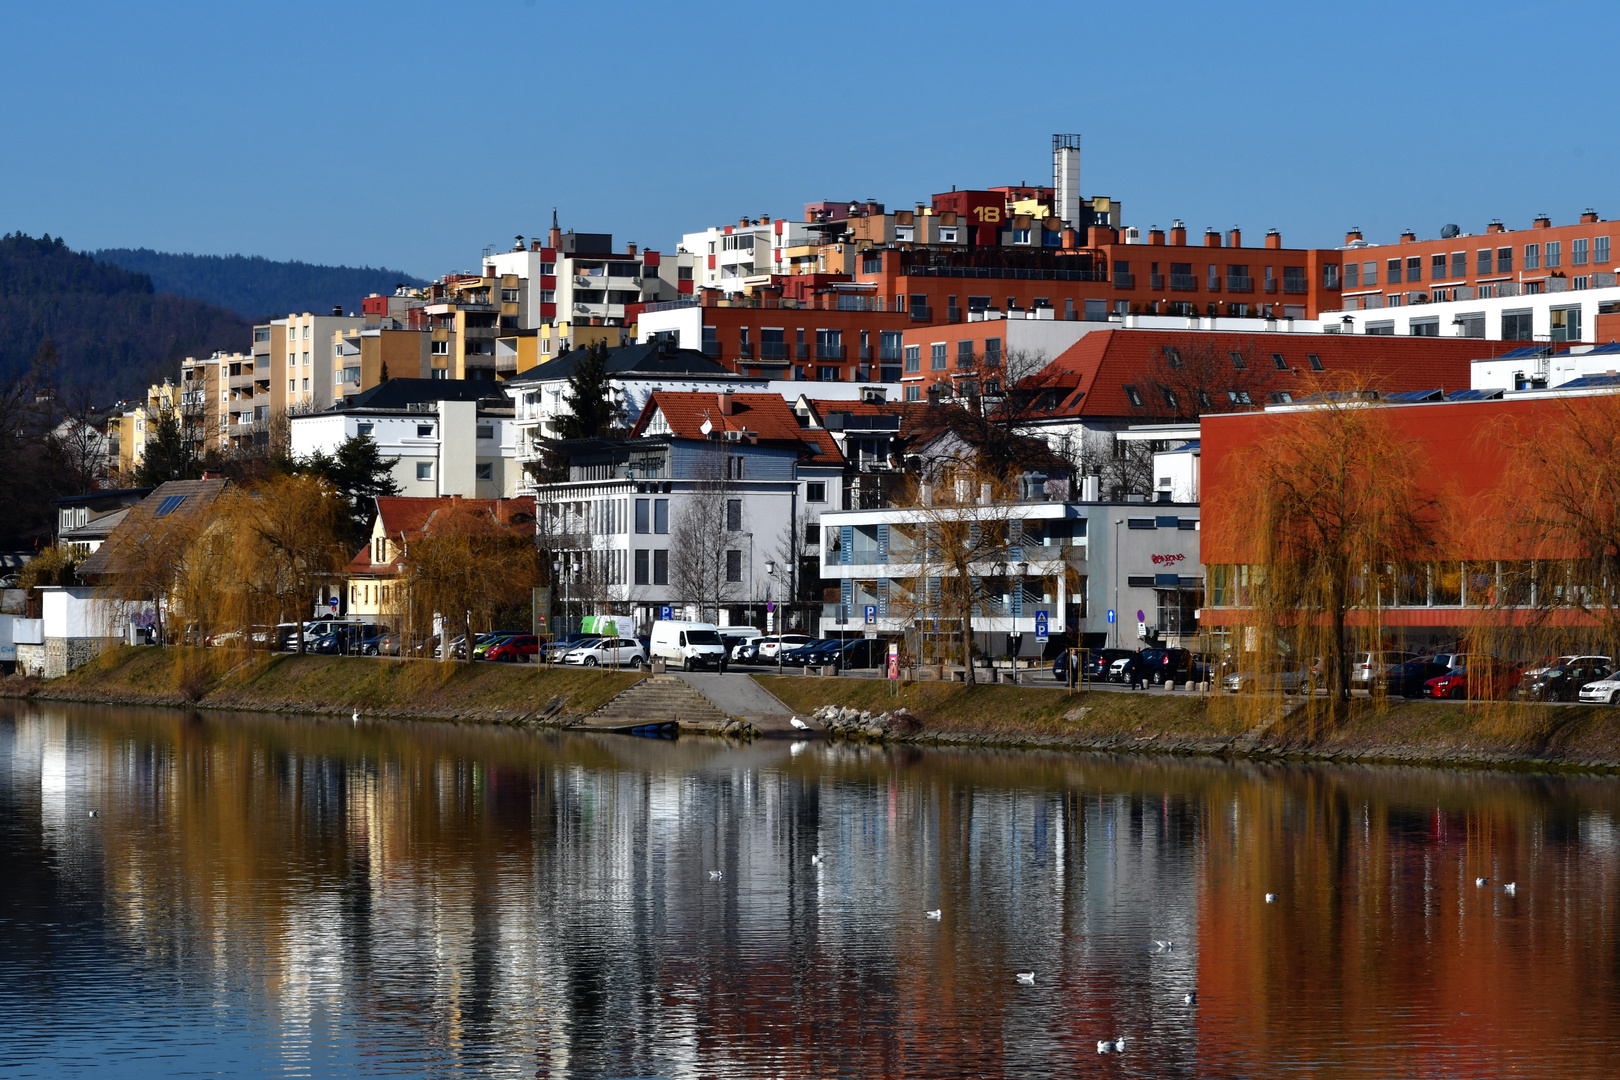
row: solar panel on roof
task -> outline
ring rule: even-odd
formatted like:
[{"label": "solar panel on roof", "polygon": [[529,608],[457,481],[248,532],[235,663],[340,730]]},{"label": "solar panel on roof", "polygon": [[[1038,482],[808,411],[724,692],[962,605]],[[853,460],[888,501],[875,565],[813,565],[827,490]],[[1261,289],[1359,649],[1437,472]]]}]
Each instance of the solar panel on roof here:
[{"label": "solar panel on roof", "polygon": [[172,495],[164,498],[154,514],[154,518],[161,518],[175,511],[185,500],[185,495]]},{"label": "solar panel on roof", "polygon": [[1443,397],[1443,391],[1438,389],[1430,390],[1395,392],[1380,395],[1382,401],[1393,403],[1410,403],[1439,400]]},{"label": "solar panel on roof", "polygon": [[1499,388],[1494,389],[1470,389],[1453,392],[1445,396],[1445,401],[1476,401],[1497,400],[1503,397],[1504,391]]}]

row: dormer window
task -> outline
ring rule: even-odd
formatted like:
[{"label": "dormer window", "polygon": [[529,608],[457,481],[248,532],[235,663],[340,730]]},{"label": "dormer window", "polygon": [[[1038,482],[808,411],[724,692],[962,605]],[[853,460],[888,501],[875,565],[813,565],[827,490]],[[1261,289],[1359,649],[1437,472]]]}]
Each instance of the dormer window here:
[{"label": "dormer window", "polygon": [[1135,386],[1131,385],[1125,385],[1123,389],[1132,406],[1140,408],[1144,406],[1143,399]]}]

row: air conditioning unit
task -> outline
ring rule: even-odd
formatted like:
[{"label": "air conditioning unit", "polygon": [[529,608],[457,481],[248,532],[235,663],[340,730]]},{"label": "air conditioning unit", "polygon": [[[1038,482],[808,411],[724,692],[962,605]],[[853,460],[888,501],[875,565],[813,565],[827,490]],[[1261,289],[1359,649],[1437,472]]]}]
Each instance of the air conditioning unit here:
[{"label": "air conditioning unit", "polygon": [[724,434],[725,441],[729,442],[738,443],[742,442],[745,436],[745,432],[738,430],[727,430]]}]

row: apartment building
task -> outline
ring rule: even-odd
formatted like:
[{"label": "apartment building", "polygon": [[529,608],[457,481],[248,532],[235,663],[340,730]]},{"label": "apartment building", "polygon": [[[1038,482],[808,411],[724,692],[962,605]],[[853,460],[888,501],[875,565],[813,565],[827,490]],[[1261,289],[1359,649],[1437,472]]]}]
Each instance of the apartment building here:
[{"label": "apartment building", "polygon": [[[330,315],[296,314],[269,323],[269,415],[292,415],[329,409],[338,396],[338,369],[334,365],[333,335],[363,328],[364,316],[344,315],[341,308],[334,308]],[[260,342],[255,341],[255,365],[257,369]]]},{"label": "apartment building", "polygon": [[515,494],[519,472],[515,459],[515,430],[510,402],[495,383],[482,380],[394,379],[341,401],[322,412],[294,415],[289,423],[292,454],[303,458],[317,452],[332,454],[348,437],[365,436],[375,441],[382,457],[393,460],[392,474],[403,495],[413,497],[461,496],[468,498],[510,498]]},{"label": "apartment building", "polygon": [[[1351,310],[1324,313],[1321,322],[1324,330],[1355,334],[1431,337],[1458,337],[1525,343],[1538,342],[1555,349],[1579,343],[1601,344],[1620,339],[1620,285],[1614,272],[1593,272],[1579,279],[1561,278],[1547,279],[1537,291],[1525,293],[1517,283],[1492,286],[1493,296],[1479,296],[1474,288],[1459,286],[1449,290],[1411,294],[1399,304],[1357,307]],[[1432,299],[1442,293],[1451,299]]]},{"label": "apartment building", "polygon": [[1020,379],[1037,372],[1087,334],[1117,325],[1108,321],[1058,320],[1052,307],[1003,311],[993,307],[970,311],[965,322],[911,326],[902,332],[902,392],[904,400],[916,402],[928,396],[929,387],[938,384],[944,396],[997,396]]},{"label": "apartment building", "polygon": [[1575,291],[1615,285],[1616,258],[1610,244],[1620,232],[1615,223],[1603,221],[1594,210],[1587,209],[1574,224],[1555,226],[1545,214],[1536,218],[1529,229],[1509,231],[1499,219],[1489,223],[1482,234],[1462,233],[1455,224],[1444,227],[1439,238],[1420,240],[1409,230],[1394,244],[1369,244],[1359,228],[1346,233],[1343,257],[1343,310],[1358,311],[1396,308],[1418,303],[1533,296],[1550,291]]},{"label": "apartment building", "polygon": [[[515,315],[514,321],[501,323],[504,329],[529,329],[566,322],[579,329],[585,326],[628,327],[642,304],[674,299],[691,291],[691,259],[685,259],[686,276],[683,280],[679,259],[667,259],[656,250],[645,250],[632,243],[615,252],[612,234],[564,232],[557,226],[555,216],[547,241],[517,239],[512,250],[485,256],[485,277],[500,279],[502,315]],[[505,305],[516,305],[509,313]]]},{"label": "apartment building", "polygon": [[741,293],[751,284],[765,282],[772,274],[787,274],[796,259],[801,266],[808,257],[808,248],[820,246],[825,231],[817,221],[790,221],[765,215],[758,218],[741,217],[736,225],[717,226],[683,235],[677,251],[691,257],[693,287],[686,290],[715,289],[724,294]]}]

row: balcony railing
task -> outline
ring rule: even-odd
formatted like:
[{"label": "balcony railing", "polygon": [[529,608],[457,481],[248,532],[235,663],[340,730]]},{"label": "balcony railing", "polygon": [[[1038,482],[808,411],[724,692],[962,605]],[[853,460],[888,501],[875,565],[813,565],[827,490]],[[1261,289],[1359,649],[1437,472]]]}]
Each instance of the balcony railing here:
[{"label": "balcony railing", "polygon": [[760,342],[759,353],[761,359],[772,360],[785,360],[788,355],[788,347],[786,342],[775,341],[777,342]]},{"label": "balcony railing", "polygon": [[918,305],[913,305],[909,310],[909,315],[911,320],[917,322],[927,322],[932,321],[932,310],[930,306]]},{"label": "balcony railing", "polygon": [[1170,274],[1169,279],[1169,288],[1174,291],[1196,291],[1198,287],[1198,280],[1196,275],[1188,274]]},{"label": "balcony railing", "polygon": [[1252,276],[1234,275],[1227,275],[1226,282],[1226,288],[1228,292],[1249,293],[1254,292],[1254,280]]},{"label": "balcony railing", "polygon": [[958,323],[963,321],[962,309],[954,305],[947,308],[947,321],[951,323]]},{"label": "balcony railing", "polygon": [[739,344],[738,353],[739,358],[748,359],[752,358],[754,354],[754,347],[753,343],[744,341]]},{"label": "balcony railing", "polygon": [[1135,275],[1127,272],[1116,272],[1113,276],[1113,284],[1116,289],[1135,289]]},{"label": "balcony railing", "polygon": [[1212,292],[1217,292],[1221,291],[1221,281],[1219,276],[1213,275],[1207,279],[1207,291]]},{"label": "balcony railing", "polygon": [[1165,287],[1165,278],[1163,274],[1154,273],[1150,275],[1150,289],[1154,291],[1162,291]]},{"label": "balcony railing", "polygon": [[841,344],[817,343],[815,347],[815,355],[818,360],[845,360],[845,348]]},{"label": "balcony railing", "polygon": [[1283,285],[1283,290],[1284,294],[1301,295],[1306,294],[1308,290],[1306,282],[1302,280],[1293,280],[1285,279]]},{"label": "balcony railing", "polygon": [[858,350],[858,360],[864,363],[872,360],[872,351],[870,346],[866,345],[861,345]]},{"label": "balcony railing", "polygon": [[810,352],[811,346],[807,343],[795,343],[795,358],[799,360],[806,360],[810,358]]},{"label": "balcony railing", "polygon": [[1264,282],[1263,288],[1265,293],[1270,294],[1275,294],[1278,290],[1276,280],[1268,278]]}]

